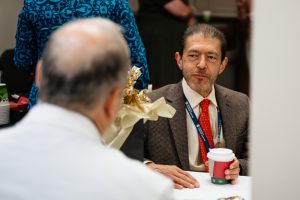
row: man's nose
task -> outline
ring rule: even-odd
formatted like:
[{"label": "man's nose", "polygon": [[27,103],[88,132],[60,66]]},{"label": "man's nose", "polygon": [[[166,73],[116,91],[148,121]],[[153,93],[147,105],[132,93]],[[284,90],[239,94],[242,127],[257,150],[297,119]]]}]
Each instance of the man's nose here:
[{"label": "man's nose", "polygon": [[206,59],[205,55],[201,55],[199,58],[199,60],[197,66],[197,67],[201,69],[205,69],[207,65],[206,60]]}]

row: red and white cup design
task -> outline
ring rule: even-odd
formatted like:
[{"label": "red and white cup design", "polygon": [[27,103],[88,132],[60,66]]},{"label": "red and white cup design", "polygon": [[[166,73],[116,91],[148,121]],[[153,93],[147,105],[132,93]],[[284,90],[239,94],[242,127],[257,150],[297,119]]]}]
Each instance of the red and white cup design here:
[{"label": "red and white cup design", "polygon": [[230,183],[225,178],[225,170],[229,168],[230,164],[232,163],[235,156],[235,155],[232,151],[232,150],[224,148],[213,148],[215,149],[210,149],[209,154],[208,152],[207,156],[209,159],[209,171],[211,178],[211,182],[215,184],[226,184]]}]

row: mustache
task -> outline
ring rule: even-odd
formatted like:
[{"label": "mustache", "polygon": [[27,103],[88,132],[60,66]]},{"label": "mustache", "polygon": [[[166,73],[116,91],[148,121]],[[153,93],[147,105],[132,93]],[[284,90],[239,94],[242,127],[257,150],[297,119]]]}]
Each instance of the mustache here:
[{"label": "mustache", "polygon": [[210,76],[205,72],[207,71],[202,69],[198,69],[193,72],[196,74],[201,74],[206,76]]}]

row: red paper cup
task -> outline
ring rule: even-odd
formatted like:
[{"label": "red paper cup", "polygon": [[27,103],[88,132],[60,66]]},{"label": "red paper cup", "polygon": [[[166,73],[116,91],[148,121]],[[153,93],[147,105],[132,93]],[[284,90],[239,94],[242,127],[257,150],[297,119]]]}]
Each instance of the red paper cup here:
[{"label": "red paper cup", "polygon": [[207,156],[209,159],[209,171],[211,178],[211,182],[215,184],[227,184],[230,182],[229,181],[225,179],[225,170],[229,168],[230,164],[232,163],[235,156],[235,155],[232,151],[232,150],[224,148],[213,148],[215,149],[210,149],[209,154],[208,152]]}]

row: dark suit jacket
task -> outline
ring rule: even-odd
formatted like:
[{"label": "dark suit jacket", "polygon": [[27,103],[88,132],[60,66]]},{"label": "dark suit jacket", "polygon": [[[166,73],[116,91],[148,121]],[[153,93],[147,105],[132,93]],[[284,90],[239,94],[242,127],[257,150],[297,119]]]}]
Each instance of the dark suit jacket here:
[{"label": "dark suit jacket", "polygon": [[[182,83],[180,81],[179,83],[166,86],[152,92],[149,96],[154,101],[162,96],[166,98],[167,103],[174,107],[176,110],[174,117],[170,119],[166,118],[159,118],[158,121],[147,121],[147,124],[138,123],[121,149],[124,153],[133,158],[141,160],[143,157],[159,164],[175,165],[185,170],[190,170],[189,165],[187,130],[186,119],[186,114],[183,97]],[[248,129],[249,107],[249,100],[247,96],[243,94],[223,87],[215,84],[216,97],[221,114],[222,120],[222,125],[223,133],[226,144],[226,148],[232,149],[236,156],[240,160],[241,170],[241,174],[247,175],[248,167]]]}]

